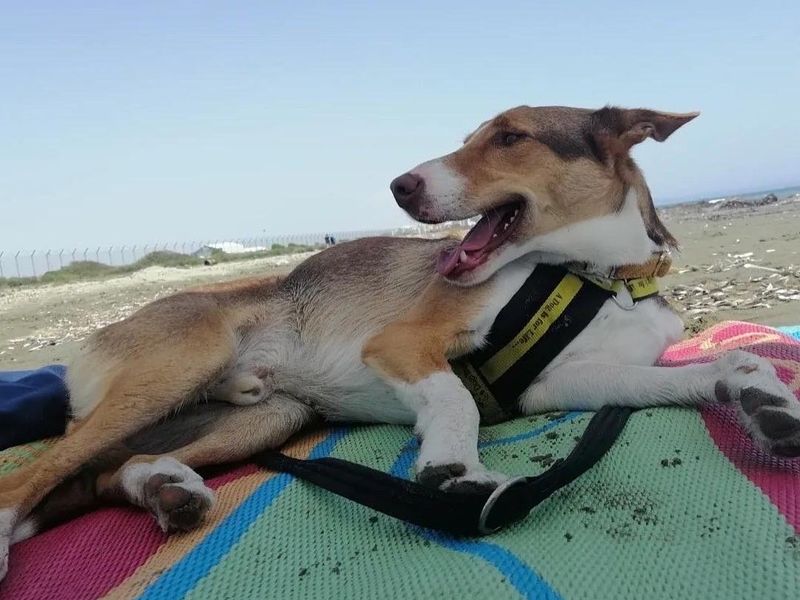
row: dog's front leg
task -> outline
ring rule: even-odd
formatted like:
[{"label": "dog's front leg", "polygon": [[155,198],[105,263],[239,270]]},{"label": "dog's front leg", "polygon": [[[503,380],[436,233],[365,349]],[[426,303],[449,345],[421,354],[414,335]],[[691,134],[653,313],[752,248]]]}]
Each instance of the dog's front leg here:
[{"label": "dog's front leg", "polygon": [[476,491],[493,488],[506,479],[503,475],[487,471],[480,462],[477,448],[479,421],[479,414],[474,400],[459,379],[450,369],[445,356],[445,345],[435,333],[418,324],[397,324],[388,327],[366,343],[362,354],[364,361],[375,370],[395,389],[399,399],[416,414],[415,430],[422,442],[416,466],[417,480],[425,485],[451,491]]},{"label": "dog's front leg", "polygon": [[675,367],[653,367],[599,363],[587,361],[570,361],[545,372],[525,393],[521,403],[522,412],[533,413],[554,410],[595,410],[608,405],[639,407],[666,406],[694,406],[717,401],[735,405],[740,419],[755,440],[773,453],[786,456],[800,456],[800,403],[789,388],[779,379],[772,364],[762,357],[739,349],[722,355],[712,362]]},{"label": "dog's front leg", "polygon": [[452,491],[480,491],[487,488],[493,488],[507,477],[487,470],[480,462],[477,447],[480,416],[472,396],[453,372],[448,370],[436,372],[414,383],[395,384],[400,399],[417,414],[415,432],[422,441],[416,467],[418,481],[425,485]]}]

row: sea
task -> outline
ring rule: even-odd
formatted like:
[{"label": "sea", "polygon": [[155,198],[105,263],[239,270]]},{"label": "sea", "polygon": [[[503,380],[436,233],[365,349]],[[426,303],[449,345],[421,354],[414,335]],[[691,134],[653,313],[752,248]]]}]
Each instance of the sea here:
[{"label": "sea", "polygon": [[709,202],[714,203],[720,202],[724,200],[738,199],[746,201],[752,201],[760,199],[770,194],[774,194],[779,199],[781,199],[800,194],[800,185],[780,188],[760,190],[758,191],[735,193],[724,195],[702,197],[694,199],[681,199],[661,201],[656,201],[656,206],[672,206],[684,204],[693,204]]}]

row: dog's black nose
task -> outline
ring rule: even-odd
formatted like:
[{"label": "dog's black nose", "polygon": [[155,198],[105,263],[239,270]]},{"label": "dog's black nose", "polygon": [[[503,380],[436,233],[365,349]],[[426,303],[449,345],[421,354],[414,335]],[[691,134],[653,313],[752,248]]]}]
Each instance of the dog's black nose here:
[{"label": "dog's black nose", "polygon": [[412,203],[421,195],[424,188],[424,180],[419,176],[412,173],[406,173],[392,180],[390,188],[397,203],[401,208],[409,208]]}]

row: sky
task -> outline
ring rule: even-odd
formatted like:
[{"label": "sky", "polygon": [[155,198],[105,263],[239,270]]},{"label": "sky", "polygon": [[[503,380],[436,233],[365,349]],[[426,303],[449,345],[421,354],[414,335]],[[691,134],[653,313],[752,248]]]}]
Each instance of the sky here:
[{"label": "sky", "polygon": [[600,107],[607,104],[681,112],[700,110],[702,115],[663,144],[649,141],[634,151],[658,202],[799,185],[800,145],[800,2],[679,1],[459,2],[278,2],[89,2],[0,1],[0,249],[10,250],[215,239],[391,227],[410,223],[389,195],[389,180],[419,163],[457,148],[466,133],[496,113],[519,104]]}]

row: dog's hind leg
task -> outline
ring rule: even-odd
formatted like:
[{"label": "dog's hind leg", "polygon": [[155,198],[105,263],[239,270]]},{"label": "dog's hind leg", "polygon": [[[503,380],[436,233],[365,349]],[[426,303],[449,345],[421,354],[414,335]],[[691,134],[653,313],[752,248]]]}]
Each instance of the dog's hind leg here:
[{"label": "dog's hind leg", "polygon": [[737,407],[740,419],[756,441],[774,453],[789,456],[800,456],[800,403],[788,387],[778,378],[774,368],[768,360],[748,352],[736,350],[722,355],[713,362],[675,367],[647,367],[579,361],[570,362],[546,372],[525,392],[520,407],[527,414],[557,410],[594,410],[611,405],[636,407],[669,406],[694,406],[717,401],[734,403]]},{"label": "dog's hind leg", "polygon": [[165,416],[171,411],[193,397],[228,366],[234,351],[234,336],[222,317],[206,314],[204,321],[175,335],[171,343],[152,347],[126,358],[122,365],[111,377],[103,397],[81,424],[60,440],[27,469],[24,481],[12,489],[2,488],[0,495],[0,579],[5,576],[7,566],[8,542],[15,528],[50,491],[95,457],[118,444],[135,432]]},{"label": "dog's hind leg", "polygon": [[98,478],[98,490],[101,495],[112,498],[122,496],[127,500],[150,511],[164,531],[193,529],[202,521],[213,503],[213,495],[193,469],[243,460],[264,449],[279,447],[291,436],[313,420],[314,414],[311,408],[289,397],[276,394],[264,403],[242,407],[230,407],[219,416],[198,439],[185,446],[161,455],[141,455],[133,457],[114,473]]},{"label": "dog's hind leg", "polygon": [[127,456],[116,463],[123,466],[108,470],[88,469],[55,489],[14,532],[13,541],[19,541],[103,502],[128,502],[151,512],[163,531],[186,531],[199,525],[213,504],[214,495],[194,469],[205,466],[244,460],[261,449],[278,447],[313,419],[313,412],[309,407],[283,395],[275,394],[265,403],[240,408],[223,402],[197,405],[138,433],[127,442]]}]

